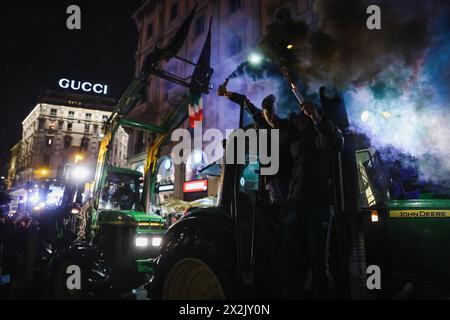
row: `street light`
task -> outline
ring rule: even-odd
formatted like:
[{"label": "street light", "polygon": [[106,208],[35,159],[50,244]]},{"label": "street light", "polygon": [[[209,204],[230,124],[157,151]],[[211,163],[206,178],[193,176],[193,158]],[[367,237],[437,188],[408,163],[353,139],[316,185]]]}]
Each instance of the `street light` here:
[{"label": "street light", "polygon": [[74,163],[76,164],[84,159],[83,155],[79,154],[77,154],[75,155],[75,159]]},{"label": "street light", "polygon": [[43,178],[44,177],[48,176],[49,174],[49,170],[46,168],[41,168],[37,170],[36,173],[38,175]]},{"label": "street light", "polygon": [[71,177],[74,181],[81,182],[86,181],[89,176],[89,172],[90,173],[89,169],[83,166],[75,166],[72,168]]}]

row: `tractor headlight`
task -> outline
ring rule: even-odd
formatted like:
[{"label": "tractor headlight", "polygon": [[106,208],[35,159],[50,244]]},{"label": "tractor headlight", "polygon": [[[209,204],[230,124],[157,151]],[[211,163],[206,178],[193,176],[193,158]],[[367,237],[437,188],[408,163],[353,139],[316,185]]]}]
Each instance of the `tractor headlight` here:
[{"label": "tractor headlight", "polygon": [[161,237],[154,237],[152,240],[152,246],[155,247],[159,247],[161,245],[162,239]]},{"label": "tractor headlight", "polygon": [[137,247],[147,247],[148,245],[148,238],[144,237],[137,237],[135,241],[136,248]]}]

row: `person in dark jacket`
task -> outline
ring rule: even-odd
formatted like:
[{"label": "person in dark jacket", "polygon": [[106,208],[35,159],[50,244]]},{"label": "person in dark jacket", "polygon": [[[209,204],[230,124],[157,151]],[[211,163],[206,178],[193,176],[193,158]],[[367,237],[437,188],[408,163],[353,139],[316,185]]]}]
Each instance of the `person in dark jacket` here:
[{"label": "person in dark jacket", "polygon": [[293,162],[292,175],[289,186],[288,203],[288,212],[284,227],[283,252],[284,286],[284,294],[286,299],[301,299],[305,297],[304,292],[305,280],[310,269],[312,274],[312,286],[314,298],[319,299],[325,299],[328,295],[327,254],[328,226],[330,218],[332,200],[331,193],[331,185],[333,162],[333,155],[343,148],[343,137],[341,131],[312,103],[306,102],[301,106],[302,112],[290,119],[298,131],[290,143],[290,149]]},{"label": "person in dark jacket", "polygon": [[292,166],[290,152],[290,139],[293,133],[290,129],[294,127],[288,124],[289,119],[281,119],[276,115],[275,110],[276,97],[272,94],[265,97],[262,102],[262,109],[258,108],[244,95],[228,91],[223,84],[218,90],[218,95],[226,97],[231,101],[245,108],[251,115],[259,129],[283,129],[279,131],[280,135],[279,157],[280,163],[278,173],[274,176],[267,177],[266,185],[269,192],[271,203],[280,209],[286,208],[289,183],[291,172],[290,170]]}]

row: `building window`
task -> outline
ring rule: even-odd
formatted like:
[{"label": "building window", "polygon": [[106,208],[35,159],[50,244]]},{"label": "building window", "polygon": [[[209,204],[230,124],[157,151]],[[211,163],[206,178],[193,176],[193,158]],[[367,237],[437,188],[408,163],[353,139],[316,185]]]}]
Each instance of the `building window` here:
[{"label": "building window", "polygon": [[89,124],[85,124],[85,131],[84,129],[85,133],[89,133],[90,129],[90,125]]},{"label": "building window", "polygon": [[72,141],[72,137],[70,136],[65,136],[64,139],[64,148],[67,149],[71,147]]},{"label": "building window", "polygon": [[[159,162],[158,172],[157,177],[157,182],[161,185],[173,184],[175,181],[175,168],[173,162],[170,158],[162,158]],[[144,168],[143,165],[139,165],[136,169],[136,171],[141,170],[144,172]]]},{"label": "building window", "polygon": [[231,56],[235,55],[242,51],[242,41],[240,37],[238,36],[233,36],[230,41],[229,46],[229,51]]},{"label": "building window", "polygon": [[144,137],[145,139],[143,130],[138,132],[137,140],[134,146],[134,154],[138,154],[143,152],[145,146]]},{"label": "building window", "polygon": [[64,123],[64,121],[60,120],[58,123],[58,127],[59,129],[63,129]]},{"label": "building window", "polygon": [[147,24],[147,35],[146,33],[147,38],[149,38],[153,36],[153,22],[152,24],[151,22]]},{"label": "building window", "polygon": [[83,151],[87,151],[89,146],[89,139],[87,137],[83,137],[81,141],[80,149]]},{"label": "building window", "polygon": [[74,118],[75,114],[75,112],[73,111],[69,111],[68,115],[70,119],[71,118]]},{"label": "building window", "polygon": [[86,113],[86,117],[85,115],[86,119],[87,120],[91,120],[92,118],[92,114],[90,113]]},{"label": "building window", "polygon": [[46,120],[43,118],[39,118],[38,121],[38,129],[44,129],[45,124]]},{"label": "building window", "polygon": [[195,35],[196,37],[202,34],[203,34],[205,25],[205,17],[206,16],[202,15],[196,19],[195,24]]},{"label": "building window", "polygon": [[241,4],[240,0],[229,0],[229,12],[230,14],[236,11],[241,8]]},{"label": "building window", "polygon": [[148,88],[145,88],[143,91],[142,89],[141,102],[146,103],[148,102]]},{"label": "building window", "polygon": [[171,15],[170,13],[171,20],[173,20],[177,17],[178,13],[178,2],[176,2],[172,4],[171,9]]},{"label": "building window", "polygon": [[46,154],[45,156],[44,154],[43,161],[43,165],[45,166],[49,166],[50,162],[50,156]]},{"label": "building window", "polygon": [[276,13],[275,18],[276,20],[283,21],[287,21],[291,20],[291,14],[289,9],[285,8],[283,8]]},{"label": "building window", "polygon": [[74,124],[69,122],[67,125],[67,131],[72,131],[73,125]]},{"label": "building window", "polygon": [[57,115],[57,109],[51,109],[50,111],[50,115],[53,117],[56,117]]},{"label": "building window", "polygon": [[54,141],[53,138],[54,137],[48,137],[47,135],[46,140],[46,145],[47,147],[51,147],[52,146]]}]

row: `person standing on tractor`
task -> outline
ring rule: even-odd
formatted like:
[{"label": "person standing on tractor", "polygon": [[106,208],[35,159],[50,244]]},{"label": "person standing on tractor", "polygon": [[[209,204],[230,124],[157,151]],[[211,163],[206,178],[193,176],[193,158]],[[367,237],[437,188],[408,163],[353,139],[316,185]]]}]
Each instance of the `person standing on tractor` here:
[{"label": "person standing on tractor", "polygon": [[286,299],[304,299],[304,285],[309,270],[311,270],[313,295],[315,299],[324,299],[328,298],[327,251],[328,234],[332,200],[331,184],[332,180],[333,156],[336,152],[342,150],[344,143],[343,135],[337,126],[329,119],[313,103],[306,102],[301,105],[302,113],[291,116],[291,121],[296,128],[297,132],[290,145],[291,154],[293,162],[292,175],[289,186],[288,203],[288,211],[284,226],[283,252],[284,286],[284,295]]},{"label": "person standing on tractor", "polygon": [[262,102],[262,109],[259,109],[244,95],[228,91],[225,83],[219,87],[217,94],[225,97],[237,104],[245,108],[252,116],[256,124],[259,129],[280,129],[280,153],[279,157],[280,161],[279,172],[274,176],[266,177],[266,187],[269,192],[271,204],[279,211],[285,211],[286,209],[289,181],[291,174],[292,163],[289,149],[290,143],[290,137],[292,137],[291,127],[288,120],[279,118],[275,113],[275,107],[276,97],[272,94],[265,97]]},{"label": "person standing on tractor", "polygon": [[[244,107],[253,117],[259,128],[280,130],[280,171],[268,185],[272,197],[279,197],[284,204],[286,215],[283,227],[282,264],[284,281],[283,288],[283,294],[286,299],[304,299],[304,285],[309,269],[312,273],[313,294],[316,299],[328,298],[327,253],[328,231],[331,209],[331,184],[333,160],[333,154],[343,148],[343,137],[341,132],[325,114],[311,102],[301,104],[301,114],[293,114],[287,119],[281,119],[274,114],[275,96],[269,95],[263,101],[261,110],[257,108],[243,95],[227,91],[225,85],[226,83],[218,88],[218,95],[223,96]],[[276,187],[271,191],[271,184]]]}]

